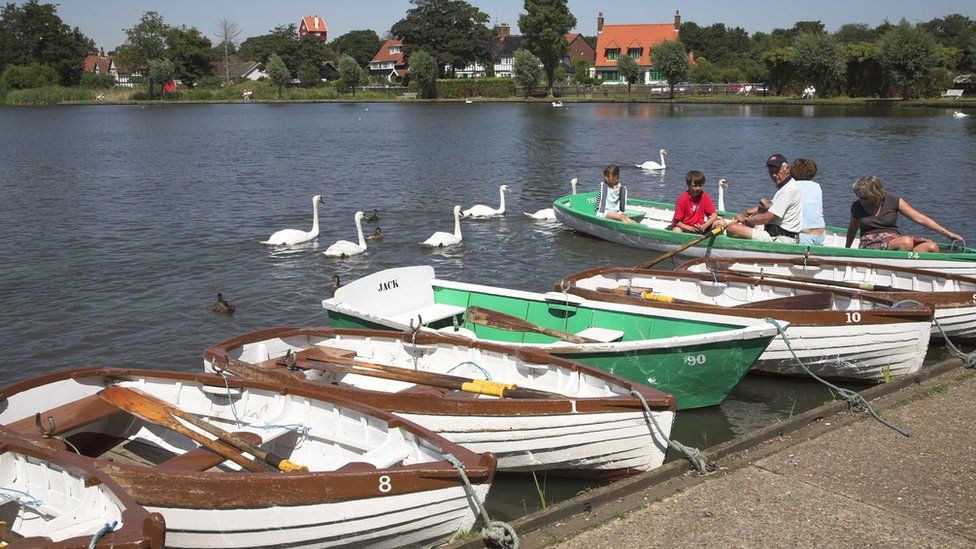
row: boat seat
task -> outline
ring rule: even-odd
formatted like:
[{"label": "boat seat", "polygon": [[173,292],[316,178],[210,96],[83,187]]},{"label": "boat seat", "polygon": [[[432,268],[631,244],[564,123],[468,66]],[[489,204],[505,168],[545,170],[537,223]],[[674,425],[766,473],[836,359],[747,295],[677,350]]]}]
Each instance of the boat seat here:
[{"label": "boat seat", "polygon": [[590,327],[574,334],[575,335],[605,343],[608,343],[622,340],[625,334],[623,331],[596,327]]},{"label": "boat seat", "polygon": [[458,306],[436,303],[424,307],[396,315],[391,317],[390,320],[399,324],[405,325],[409,325],[412,319],[414,324],[417,324],[418,316],[424,325],[449,318],[464,313],[466,309]]},{"label": "boat seat", "polygon": [[[198,447],[181,455],[171,458],[156,465],[154,469],[170,471],[205,471],[222,463],[227,459],[203,447]],[[255,433],[243,431],[233,433],[253,444],[258,445],[262,443],[261,437]]]},{"label": "boat seat", "polygon": [[[46,434],[53,436],[61,435],[107,418],[122,411],[95,394],[82,399],[41,412],[41,419],[42,427],[46,430],[50,428],[49,415],[54,423],[54,430]],[[36,426],[35,416],[30,416],[6,425],[6,427],[22,435],[41,435]]]},{"label": "boat seat", "polygon": [[[309,359],[327,362],[336,358],[351,359],[357,356],[356,351],[332,347],[314,346],[307,349],[294,353],[296,360],[296,365],[302,367],[301,363]],[[280,368],[286,365],[284,355],[255,364],[258,367],[268,369],[275,369]]]}]

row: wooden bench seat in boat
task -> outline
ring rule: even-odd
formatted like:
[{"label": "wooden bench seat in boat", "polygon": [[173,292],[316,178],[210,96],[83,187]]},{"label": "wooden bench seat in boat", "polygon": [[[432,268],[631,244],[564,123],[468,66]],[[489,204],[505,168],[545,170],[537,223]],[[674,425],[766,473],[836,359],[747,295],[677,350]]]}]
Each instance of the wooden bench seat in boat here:
[{"label": "wooden bench seat in boat", "polygon": [[459,306],[435,303],[421,308],[412,310],[390,317],[390,321],[408,326],[413,319],[415,326],[418,322],[418,318],[425,324],[440,321],[464,313],[466,309]]},{"label": "wooden bench seat in boat", "polygon": [[[332,347],[313,346],[307,349],[294,353],[296,359],[296,363],[300,368],[302,362],[310,359],[327,362],[335,358],[351,359],[357,356],[356,351]],[[256,364],[256,366],[266,369],[275,369],[286,365],[284,357],[278,357],[273,359],[267,360]]]},{"label": "wooden bench seat in boat", "polygon": [[[171,471],[205,471],[222,463],[227,459],[203,447],[199,447],[162,462],[155,466],[156,469]],[[237,431],[234,434],[253,444],[258,445],[262,444],[262,438],[258,435],[252,432],[244,431]]]},{"label": "wooden bench seat in boat", "polygon": [[573,334],[581,337],[594,340],[605,343],[619,341],[624,337],[625,333],[619,330],[595,327],[590,327]]},{"label": "wooden bench seat in boat", "polygon": [[[64,405],[41,412],[41,423],[46,432],[51,427],[47,417],[51,417],[54,424],[54,430],[45,434],[53,436],[61,435],[111,416],[122,411],[118,408],[102,399],[95,394]],[[27,417],[5,426],[23,435],[41,435],[36,426],[35,417]]]}]

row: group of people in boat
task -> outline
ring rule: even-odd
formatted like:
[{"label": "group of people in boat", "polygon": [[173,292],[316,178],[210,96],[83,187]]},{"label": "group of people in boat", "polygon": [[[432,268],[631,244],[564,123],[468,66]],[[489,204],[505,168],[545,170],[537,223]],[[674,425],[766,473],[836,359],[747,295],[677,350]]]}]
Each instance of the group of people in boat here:
[{"label": "group of people in boat", "polygon": [[[729,237],[761,241],[809,245],[823,245],[826,236],[821,186],[813,180],[817,172],[816,162],[799,156],[791,164],[784,155],[777,153],[766,158],[767,173],[777,189],[771,200],[761,198],[757,205],[737,214],[733,220],[720,219],[710,197],[704,190],[705,176],[697,170],[688,171],[685,178],[687,190],[679,196],[675,204],[675,212],[669,229],[673,231],[703,234],[721,225]],[[939,252],[939,246],[927,238],[902,234],[897,225],[899,214],[954,241],[963,241],[961,237],[915,209],[903,198],[885,192],[882,182],[876,176],[864,176],[854,182],[853,189],[857,199],[851,205],[846,247],[850,247],[860,232],[860,248],[880,250],[895,250],[925,252]],[[626,213],[627,188],[620,183],[620,167],[612,163],[606,167],[595,206],[596,216],[628,223],[636,223]]]}]

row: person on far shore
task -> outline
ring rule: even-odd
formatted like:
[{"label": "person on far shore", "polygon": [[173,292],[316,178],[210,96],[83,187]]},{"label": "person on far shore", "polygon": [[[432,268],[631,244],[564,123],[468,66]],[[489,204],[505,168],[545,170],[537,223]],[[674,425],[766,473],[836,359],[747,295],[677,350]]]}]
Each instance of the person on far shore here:
[{"label": "person on far shore", "polygon": [[710,230],[717,217],[717,212],[709,196],[703,189],[705,182],[705,176],[697,170],[691,170],[686,175],[686,182],[687,190],[679,196],[675,204],[675,212],[671,225],[671,230],[675,232],[686,232],[702,234]]},{"label": "person on far shore", "polygon": [[[802,199],[800,189],[795,180],[790,175],[790,166],[785,156],[777,153],[768,157],[766,163],[769,176],[778,189],[768,207],[765,200],[760,200],[760,206],[751,208],[737,215],[735,219],[738,223],[716,221],[716,225],[725,226],[728,237],[748,239],[766,242],[795,243],[802,228]],[[754,228],[762,224],[763,230]]]},{"label": "person on far shore", "polygon": [[915,251],[915,252],[940,252],[938,245],[927,239],[915,236],[903,235],[897,227],[898,213],[903,214],[909,219],[954,241],[963,241],[962,237],[944,228],[935,221],[914,209],[907,201],[897,196],[885,193],[882,181],[873,176],[864,176],[855,181],[853,185],[854,192],[858,199],[852,203],[850,220],[845,247],[850,248],[859,230],[861,249]]},{"label": "person on far shore", "polygon": [[611,164],[604,169],[604,178],[600,185],[595,208],[595,212],[598,217],[620,221],[626,223],[637,223],[632,219],[625,215],[627,192],[626,187],[619,182],[620,172],[619,165]]},{"label": "person on far shore", "polygon": [[797,157],[790,167],[790,174],[800,188],[802,200],[802,228],[798,238],[798,243],[804,245],[823,245],[825,238],[825,223],[823,213],[822,189],[819,184],[812,180],[817,172],[817,166],[812,160]]}]

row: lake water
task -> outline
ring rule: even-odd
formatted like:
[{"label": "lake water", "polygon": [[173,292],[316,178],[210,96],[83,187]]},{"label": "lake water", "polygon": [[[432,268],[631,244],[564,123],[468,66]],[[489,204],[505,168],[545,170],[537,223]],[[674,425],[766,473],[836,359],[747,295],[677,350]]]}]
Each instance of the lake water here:
[{"label": "lake water", "polygon": [[[809,157],[818,163],[828,225],[847,225],[852,180],[869,173],[881,177],[887,188],[962,236],[975,238],[976,121],[954,118],[944,109],[636,104],[569,104],[560,110],[545,104],[345,104],[48,107],[0,109],[0,334],[0,383],[56,369],[98,364],[196,371],[205,347],[235,334],[272,326],[326,324],[320,301],[329,295],[329,278],[337,273],[345,282],[384,268],[429,263],[444,278],[546,292],[563,275],[599,265],[634,264],[651,257],[647,253],[577,235],[555,225],[534,223],[520,213],[549,207],[554,198],[569,193],[569,179],[579,176],[583,190],[595,189],[606,163],[618,163],[632,197],[672,201],[684,190],[684,172],[695,168],[705,173],[714,200],[718,178],[729,179],[726,201],[730,210],[744,209],[775,190],[765,173],[764,159],[773,152]],[[690,444],[712,445],[829,400],[827,390],[810,382],[747,378],[723,406],[681,414],[674,437]],[[498,204],[498,186],[512,186],[504,219],[463,223],[464,245],[433,253],[417,245],[435,231],[451,231],[453,205]],[[378,209],[386,238],[355,259],[333,260],[319,253],[337,239],[355,240],[354,211]],[[268,250],[257,243],[281,228],[309,229],[312,194],[324,195],[320,242],[286,251]],[[503,479],[491,499],[493,513],[507,519],[539,506],[532,479]],[[562,499],[592,484],[548,480],[547,498]],[[209,309],[218,290],[238,307],[233,317],[215,316]],[[669,151],[665,173],[647,173],[632,166],[658,157],[660,147]]]}]

